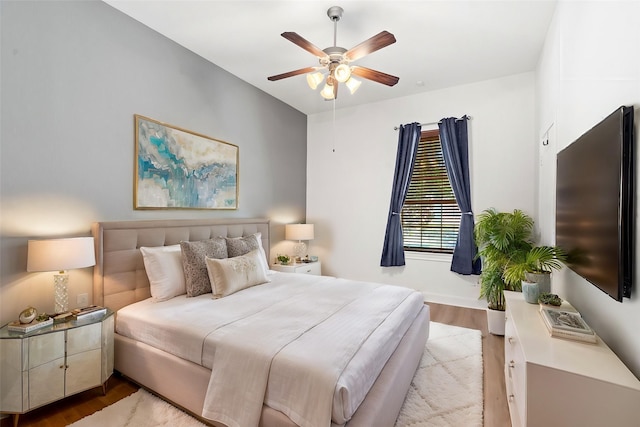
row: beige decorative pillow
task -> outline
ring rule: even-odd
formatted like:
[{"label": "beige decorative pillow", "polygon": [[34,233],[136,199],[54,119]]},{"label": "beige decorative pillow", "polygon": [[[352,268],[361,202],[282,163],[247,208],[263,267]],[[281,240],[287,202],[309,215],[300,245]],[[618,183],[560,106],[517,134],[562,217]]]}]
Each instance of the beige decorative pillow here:
[{"label": "beige decorative pillow", "polygon": [[176,245],[153,247],[140,247],[146,272],[150,283],[150,289],[151,295],[154,301],[164,301],[186,293],[186,289],[185,280],[182,263],[182,257],[180,245]]},{"label": "beige decorative pillow", "polygon": [[192,297],[211,292],[211,285],[207,270],[206,257],[221,259],[227,258],[227,250],[225,238],[218,238],[209,239],[209,240],[189,242],[184,241],[180,243],[187,296]]},{"label": "beige decorative pillow", "polygon": [[208,273],[212,288],[213,298],[216,299],[232,294],[246,288],[265,283],[269,281],[263,268],[261,262],[262,253],[257,249],[246,254],[232,258],[222,259],[206,258],[206,262]]}]

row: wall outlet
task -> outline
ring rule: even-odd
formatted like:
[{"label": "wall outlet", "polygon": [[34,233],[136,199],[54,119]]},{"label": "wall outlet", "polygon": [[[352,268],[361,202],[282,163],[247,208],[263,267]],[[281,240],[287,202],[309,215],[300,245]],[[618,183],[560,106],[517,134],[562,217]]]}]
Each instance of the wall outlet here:
[{"label": "wall outlet", "polygon": [[77,297],[77,305],[80,307],[85,307],[89,305],[88,296],[87,292],[82,294],[79,294]]}]

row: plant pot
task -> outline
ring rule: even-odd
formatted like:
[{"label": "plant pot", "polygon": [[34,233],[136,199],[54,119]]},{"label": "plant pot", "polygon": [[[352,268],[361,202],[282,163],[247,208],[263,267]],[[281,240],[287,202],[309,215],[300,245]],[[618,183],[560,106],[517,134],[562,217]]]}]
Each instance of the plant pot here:
[{"label": "plant pot", "polygon": [[489,333],[500,336],[504,336],[505,332],[505,311],[487,308],[487,315],[488,329]]},{"label": "plant pot", "polygon": [[539,283],[524,281],[524,279],[521,283],[523,297],[526,302],[532,304],[537,304],[540,291]]},{"label": "plant pot", "polygon": [[531,282],[538,283],[539,287],[539,293],[551,293],[551,283],[550,278],[551,274],[547,272],[541,273],[536,273],[526,272],[525,277],[527,282]]}]

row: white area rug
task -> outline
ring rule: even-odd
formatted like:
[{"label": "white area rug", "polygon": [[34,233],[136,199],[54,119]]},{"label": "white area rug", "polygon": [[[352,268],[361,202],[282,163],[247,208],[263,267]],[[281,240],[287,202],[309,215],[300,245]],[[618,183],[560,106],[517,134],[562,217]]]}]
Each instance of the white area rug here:
[{"label": "white area rug", "polygon": [[406,398],[402,409],[396,423],[396,427],[435,427],[446,426],[483,427],[483,368],[481,331],[431,322],[430,334],[425,351]]},{"label": "white area rug", "polygon": [[[470,427],[483,425],[483,392],[482,385],[483,373],[481,331],[440,324],[432,321],[426,349],[396,424],[396,427],[416,427],[461,426]],[[74,427],[156,427],[160,426],[183,427],[202,427],[202,423],[178,409],[142,389],[106,408],[70,425]]]}]

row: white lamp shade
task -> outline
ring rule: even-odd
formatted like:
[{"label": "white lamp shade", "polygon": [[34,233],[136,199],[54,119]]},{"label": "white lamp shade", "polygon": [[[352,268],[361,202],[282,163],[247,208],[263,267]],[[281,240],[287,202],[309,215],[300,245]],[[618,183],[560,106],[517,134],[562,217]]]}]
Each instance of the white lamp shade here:
[{"label": "white lamp shade", "polygon": [[285,227],[285,239],[290,240],[310,240],[314,239],[314,224],[286,224]]},{"label": "white lamp shade", "polygon": [[72,269],[88,267],[95,265],[95,258],[94,239],[91,237],[80,237],[76,238],[53,239],[47,240],[28,240],[28,250],[27,271],[31,272],[52,271],[62,271]]},{"label": "white lamp shade", "polygon": [[345,82],[345,84],[348,88],[349,89],[351,94],[354,94],[360,86],[362,82],[352,77]]},{"label": "white lamp shade", "polygon": [[[330,100],[334,99],[334,93],[333,86],[327,83],[324,87],[320,93],[322,97],[326,100]],[[333,83],[337,85],[337,82]]]},{"label": "white lamp shade", "polygon": [[343,83],[345,82],[350,78],[351,74],[351,70],[349,66],[345,64],[341,64],[336,67],[334,71],[334,75],[336,80]]},{"label": "white lamp shade", "polygon": [[307,75],[306,79],[308,84],[311,89],[315,90],[318,86],[323,80],[324,79],[324,75],[320,72],[317,72],[308,74]]}]

